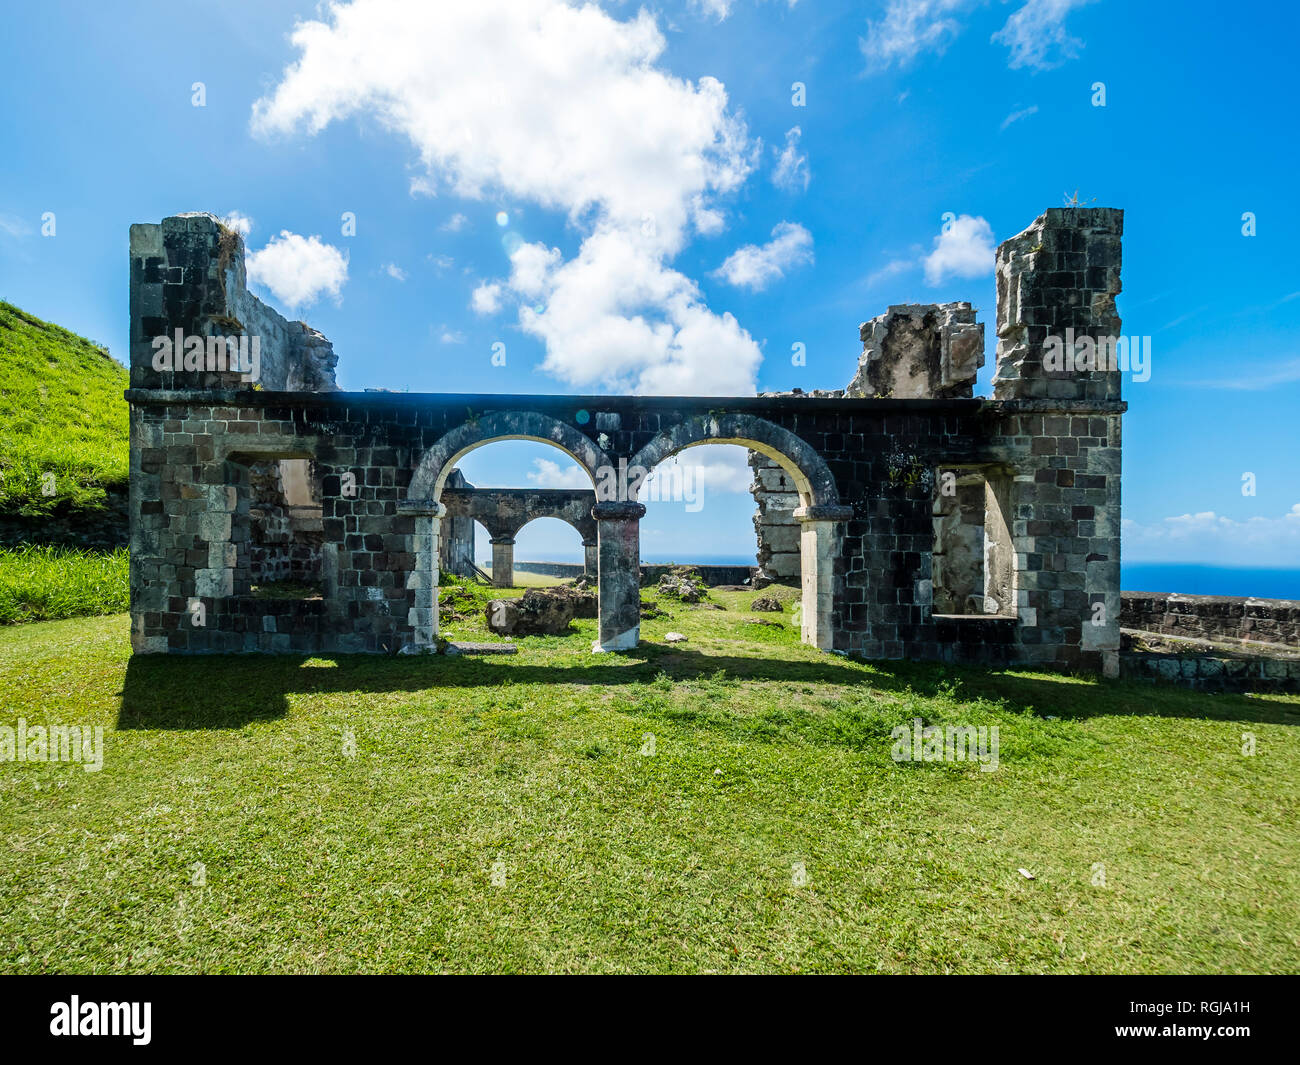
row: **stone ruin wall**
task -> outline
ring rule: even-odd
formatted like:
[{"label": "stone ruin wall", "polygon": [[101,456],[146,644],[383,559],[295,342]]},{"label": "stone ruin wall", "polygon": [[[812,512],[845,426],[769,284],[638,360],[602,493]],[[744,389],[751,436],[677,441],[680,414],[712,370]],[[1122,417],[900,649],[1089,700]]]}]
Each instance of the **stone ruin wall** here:
[{"label": "stone ruin wall", "polygon": [[[811,396],[831,398],[924,399],[972,398],[976,375],[984,363],[984,327],[967,301],[942,304],[891,305],[886,312],[860,325],[861,350],[855,375],[844,389],[814,391]],[[800,502],[788,473],[774,460],[750,450],[748,463],[755,472],[750,490],[756,505],[754,524],[757,541],[758,584],[777,583],[796,585],[800,583],[799,525],[793,514]],[[978,533],[967,530],[968,550],[983,558],[983,488],[979,489]],[[949,513],[945,528],[957,526]],[[762,395],[803,394],[800,389],[790,393],[766,393]],[[975,510],[967,506],[964,512],[971,516]],[[961,610],[945,610],[941,613],[961,613]],[[952,567],[956,577],[956,557]]]},{"label": "stone ruin wall", "polygon": [[[893,308],[868,328],[854,391],[728,401],[719,413],[717,398],[602,397],[592,420],[568,397],[478,397],[470,419],[463,397],[337,394],[329,345],[242,293],[242,244],[210,215],[181,216],[132,229],[131,570],[133,645],[137,652],[388,652],[431,647],[436,624],[439,505],[428,491],[439,468],[467,443],[524,436],[560,440],[588,466],[659,459],[712,438],[746,440],[782,453],[816,488],[803,511],[805,640],[817,646],[875,658],[938,658],[1117,672],[1119,640],[1119,493],[1121,404],[1117,371],[1051,376],[1041,366],[1047,332],[1072,328],[1080,335],[1118,334],[1119,211],[1056,209],[998,249],[999,367],[993,400],[964,399],[983,351],[964,305]],[[1010,615],[996,593],[996,616],[954,617],[934,610],[935,475],[949,469],[984,481],[984,558],[1006,538],[1015,551]],[[248,594],[257,574],[254,509],[263,512],[262,541],[283,534],[290,501],[284,462],[312,459],[322,508],[321,597],[311,602],[268,602]],[[600,646],[615,650],[635,644],[639,612],[636,566],[641,504],[599,504],[601,588]],[[264,392],[213,371],[155,373],[150,339],[178,327],[202,337],[249,328],[265,312]],[[207,625],[194,627],[188,613],[196,598],[207,608]],[[365,486],[360,495],[339,488],[346,476]],[[253,467],[279,463],[277,478]],[[785,495],[780,477],[766,490]]]},{"label": "stone ruin wall", "polygon": [[153,369],[154,338],[173,335],[178,328],[187,337],[258,338],[261,369],[255,384],[268,391],[322,392],[338,390],[335,375],[337,358],[328,339],[302,321],[289,321],[248,291],[243,238],[208,212],[192,212],[166,218],[160,223],[133,224],[130,228],[131,290],[130,380],[132,387],[179,389],[248,387],[250,383],[237,372],[200,370],[160,371]]}]

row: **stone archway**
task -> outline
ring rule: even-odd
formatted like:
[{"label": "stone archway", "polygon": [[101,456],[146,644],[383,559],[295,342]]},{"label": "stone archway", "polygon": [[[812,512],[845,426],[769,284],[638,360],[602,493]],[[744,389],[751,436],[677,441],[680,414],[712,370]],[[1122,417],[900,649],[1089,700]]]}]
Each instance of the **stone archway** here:
[{"label": "stone archway", "polygon": [[526,440],[553,445],[570,456],[590,475],[594,487],[601,468],[610,466],[608,457],[587,437],[573,427],[547,415],[529,411],[506,411],[468,420],[436,441],[422,456],[414,472],[406,497],[398,506],[399,513],[415,518],[414,548],[415,562],[406,586],[414,592],[415,605],[410,609],[408,621],[413,633],[413,651],[434,646],[438,632],[439,536],[441,519],[447,512],[440,498],[448,476],[462,457],[479,448],[501,440]]},{"label": "stone archway", "polygon": [[799,436],[767,420],[743,412],[692,417],[657,435],[634,456],[630,465],[650,472],[658,463],[692,447],[710,444],[735,444],[766,455],[788,472],[803,504],[793,514],[800,527],[801,613],[801,641],[828,651],[833,645],[832,616],[834,604],[833,562],[838,552],[839,524],[852,517],[852,508],[841,505],[834,477],[821,455]]},{"label": "stone archway", "polygon": [[514,547],[518,533],[533,520],[549,517],[559,519],[579,533],[584,550],[584,569],[594,577],[596,573],[597,524],[591,513],[597,497],[593,491],[573,489],[458,487],[448,484],[442,489],[439,499],[449,517],[467,517],[479,523],[489,535],[492,546],[492,582],[501,588],[513,585]]}]

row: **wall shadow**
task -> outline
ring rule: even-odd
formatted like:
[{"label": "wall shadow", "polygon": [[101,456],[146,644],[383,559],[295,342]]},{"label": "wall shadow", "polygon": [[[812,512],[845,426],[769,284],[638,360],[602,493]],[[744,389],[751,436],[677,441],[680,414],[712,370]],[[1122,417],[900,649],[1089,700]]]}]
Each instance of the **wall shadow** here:
[{"label": "wall shadow", "polygon": [[118,729],[232,729],[286,715],[291,695],[420,692],[442,688],[490,688],[506,685],[553,683],[578,686],[615,686],[650,682],[662,673],[677,681],[721,675],[724,679],[838,685],[849,695],[855,686],[931,697],[952,690],[961,698],[1003,701],[1011,710],[1075,720],[1100,715],[1144,715],[1300,725],[1300,705],[1229,694],[1213,695],[1165,685],[1107,681],[1064,675],[1033,675],[1012,671],[905,661],[860,663],[833,656],[808,660],[706,654],[692,649],[647,644],[633,651],[593,657],[578,664],[533,665],[514,658],[418,656],[386,657],[363,655],[315,656],[135,656],[128,662],[118,718]]}]

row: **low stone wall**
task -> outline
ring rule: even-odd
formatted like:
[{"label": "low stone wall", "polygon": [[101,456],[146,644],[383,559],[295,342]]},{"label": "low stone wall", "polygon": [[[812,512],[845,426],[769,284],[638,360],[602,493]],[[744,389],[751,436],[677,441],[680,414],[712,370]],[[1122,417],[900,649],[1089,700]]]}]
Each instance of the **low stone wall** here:
[{"label": "low stone wall", "polygon": [[1120,653],[1120,676],[1127,679],[1158,680],[1204,691],[1237,692],[1254,691],[1300,693],[1300,658],[1239,657],[1223,656],[1210,653],[1162,653],[1125,650]]},{"label": "low stone wall", "polygon": [[715,587],[721,585],[740,585],[751,581],[757,570],[757,566],[731,565],[699,565],[688,563],[678,564],[641,564],[641,587],[656,585],[662,575],[684,566],[699,573],[708,587]]},{"label": "low stone wall", "polygon": [[1127,591],[1122,593],[1121,628],[1189,638],[1215,640],[1226,639],[1255,641],[1300,647],[1300,601],[1290,600],[1185,595]]},{"label": "low stone wall", "polygon": [[[695,570],[704,578],[705,584],[711,587],[732,584],[745,584],[751,580],[758,567],[738,565],[695,565],[683,563],[679,564]],[[514,562],[514,571],[531,573],[568,579],[580,577],[584,571],[583,565],[575,563],[545,562],[525,562]],[[678,566],[665,564],[642,564],[640,582],[643,587],[657,584],[659,577]]]}]

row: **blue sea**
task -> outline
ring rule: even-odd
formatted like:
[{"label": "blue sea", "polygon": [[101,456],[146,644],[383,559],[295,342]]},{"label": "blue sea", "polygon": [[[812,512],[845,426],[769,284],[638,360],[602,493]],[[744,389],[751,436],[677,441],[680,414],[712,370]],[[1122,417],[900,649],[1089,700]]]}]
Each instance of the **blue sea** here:
[{"label": "blue sea", "polygon": [[1121,588],[1126,591],[1138,591],[1283,599],[1300,599],[1300,568],[1257,568],[1217,566],[1208,564],[1121,562]]},{"label": "blue sea", "polygon": [[[1121,588],[1126,591],[1134,591],[1288,599],[1300,599],[1300,568],[1255,568],[1219,566],[1208,564],[1124,562],[1121,567]],[[690,559],[652,554],[643,555],[642,561],[648,563],[691,562],[697,564],[754,565],[754,555],[725,554],[721,555],[693,555]]]}]

